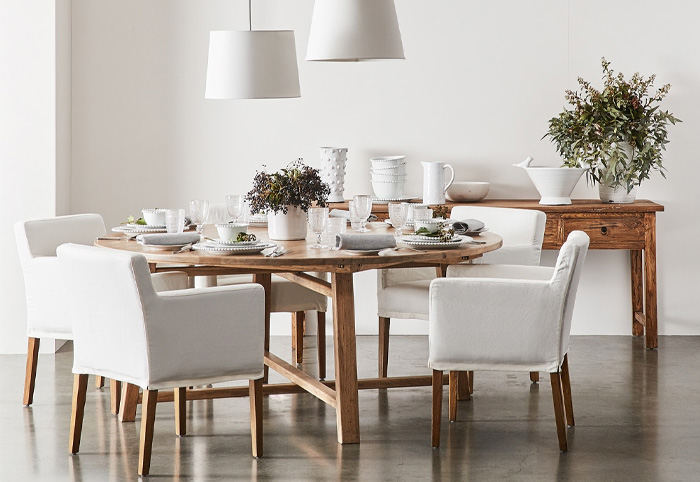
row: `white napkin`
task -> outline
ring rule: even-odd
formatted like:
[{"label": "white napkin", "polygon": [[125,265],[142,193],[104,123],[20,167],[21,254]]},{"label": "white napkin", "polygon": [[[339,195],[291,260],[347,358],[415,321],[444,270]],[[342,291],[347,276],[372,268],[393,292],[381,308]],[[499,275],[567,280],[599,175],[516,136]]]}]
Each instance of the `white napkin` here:
[{"label": "white napkin", "polygon": [[144,244],[155,245],[173,245],[194,243],[199,242],[201,236],[197,233],[155,233],[153,234],[141,234],[136,237],[137,242]]},{"label": "white napkin", "polygon": [[483,230],[486,225],[481,221],[473,219],[465,219],[467,220],[457,221],[453,222],[452,226],[456,234],[465,234],[469,232],[477,232]]},{"label": "white napkin", "polygon": [[390,234],[383,235],[373,234],[336,234],[336,248],[348,250],[379,250],[387,248],[392,248],[396,246],[396,242],[394,236]]}]

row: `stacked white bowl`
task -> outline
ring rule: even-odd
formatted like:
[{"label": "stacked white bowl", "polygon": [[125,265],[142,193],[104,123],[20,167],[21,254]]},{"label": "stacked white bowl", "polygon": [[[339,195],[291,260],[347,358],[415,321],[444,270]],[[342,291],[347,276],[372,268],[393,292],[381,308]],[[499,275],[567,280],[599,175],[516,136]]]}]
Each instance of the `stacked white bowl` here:
[{"label": "stacked white bowl", "polygon": [[371,181],[375,195],[378,199],[385,200],[394,200],[403,197],[406,180],[406,165],[405,156],[389,156],[383,157],[371,158]]}]

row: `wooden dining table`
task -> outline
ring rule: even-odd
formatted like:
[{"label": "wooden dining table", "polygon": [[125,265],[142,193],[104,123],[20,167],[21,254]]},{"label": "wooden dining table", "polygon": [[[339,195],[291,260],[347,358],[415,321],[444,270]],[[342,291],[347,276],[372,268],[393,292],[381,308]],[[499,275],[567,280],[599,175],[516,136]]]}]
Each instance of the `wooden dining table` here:
[{"label": "wooden dining table", "polygon": [[[261,254],[233,255],[214,255],[199,251],[176,252],[146,247],[129,239],[101,239],[94,242],[98,246],[141,253],[146,257],[153,272],[176,270],[185,272],[192,276],[214,276],[222,274],[252,274],[254,282],[261,284],[266,291],[265,324],[266,341],[264,359],[266,367],[282,375],[292,383],[264,385],[265,394],[308,392],[336,409],[338,443],[344,444],[360,442],[358,390],[414,386],[430,386],[431,376],[374,378],[358,380],[356,346],[353,274],[361,271],[389,268],[435,267],[439,276],[444,276],[449,265],[467,262],[501,246],[502,240],[499,235],[488,232],[473,238],[481,244],[463,243],[458,247],[434,249],[400,249],[383,253],[388,255],[354,253],[342,250],[311,249],[312,242],[306,240],[277,242],[286,248],[284,255],[277,257],[266,257]],[[321,381],[275,355],[269,352],[269,330],[270,322],[269,297],[272,273],[332,298],[335,380]],[[187,400],[245,396],[247,388],[231,387],[188,389]],[[121,414],[127,420],[132,406],[134,418],[139,389],[122,392]],[[386,223],[370,223],[370,234],[384,234],[394,232]],[[262,240],[267,240],[267,229],[252,227],[249,231]],[[325,281],[306,272],[330,272],[330,281]],[[161,393],[158,401],[172,401],[173,393]],[[206,225],[204,234],[215,236],[214,228]]]}]

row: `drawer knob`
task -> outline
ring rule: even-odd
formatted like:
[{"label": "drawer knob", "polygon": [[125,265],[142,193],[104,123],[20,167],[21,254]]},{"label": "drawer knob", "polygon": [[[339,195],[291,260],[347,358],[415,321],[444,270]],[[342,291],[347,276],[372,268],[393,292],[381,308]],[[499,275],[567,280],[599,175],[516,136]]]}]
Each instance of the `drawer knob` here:
[{"label": "drawer knob", "polygon": [[602,235],[606,235],[608,232],[608,228],[606,226],[602,226],[604,227],[601,227],[601,233]]}]

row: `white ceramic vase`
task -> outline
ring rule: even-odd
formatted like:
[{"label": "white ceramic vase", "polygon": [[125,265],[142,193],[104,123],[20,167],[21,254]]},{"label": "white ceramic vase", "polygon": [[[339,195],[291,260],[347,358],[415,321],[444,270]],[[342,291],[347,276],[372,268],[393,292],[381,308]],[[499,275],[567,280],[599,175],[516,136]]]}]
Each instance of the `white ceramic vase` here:
[{"label": "white ceramic vase", "polygon": [[602,202],[607,203],[632,203],[635,201],[636,197],[637,186],[634,186],[632,190],[628,193],[625,186],[620,186],[613,188],[604,184],[599,184],[599,196]]},{"label": "white ceramic vase", "polygon": [[297,206],[287,206],[288,210],[287,215],[281,211],[274,213],[272,212],[268,213],[268,235],[271,240],[301,240],[306,238],[307,232],[307,213]]},{"label": "white ceramic vase", "polygon": [[321,179],[330,187],[330,194],[328,198],[328,202],[344,202],[344,183],[346,159],[348,149],[335,147],[320,147],[321,169]]}]

